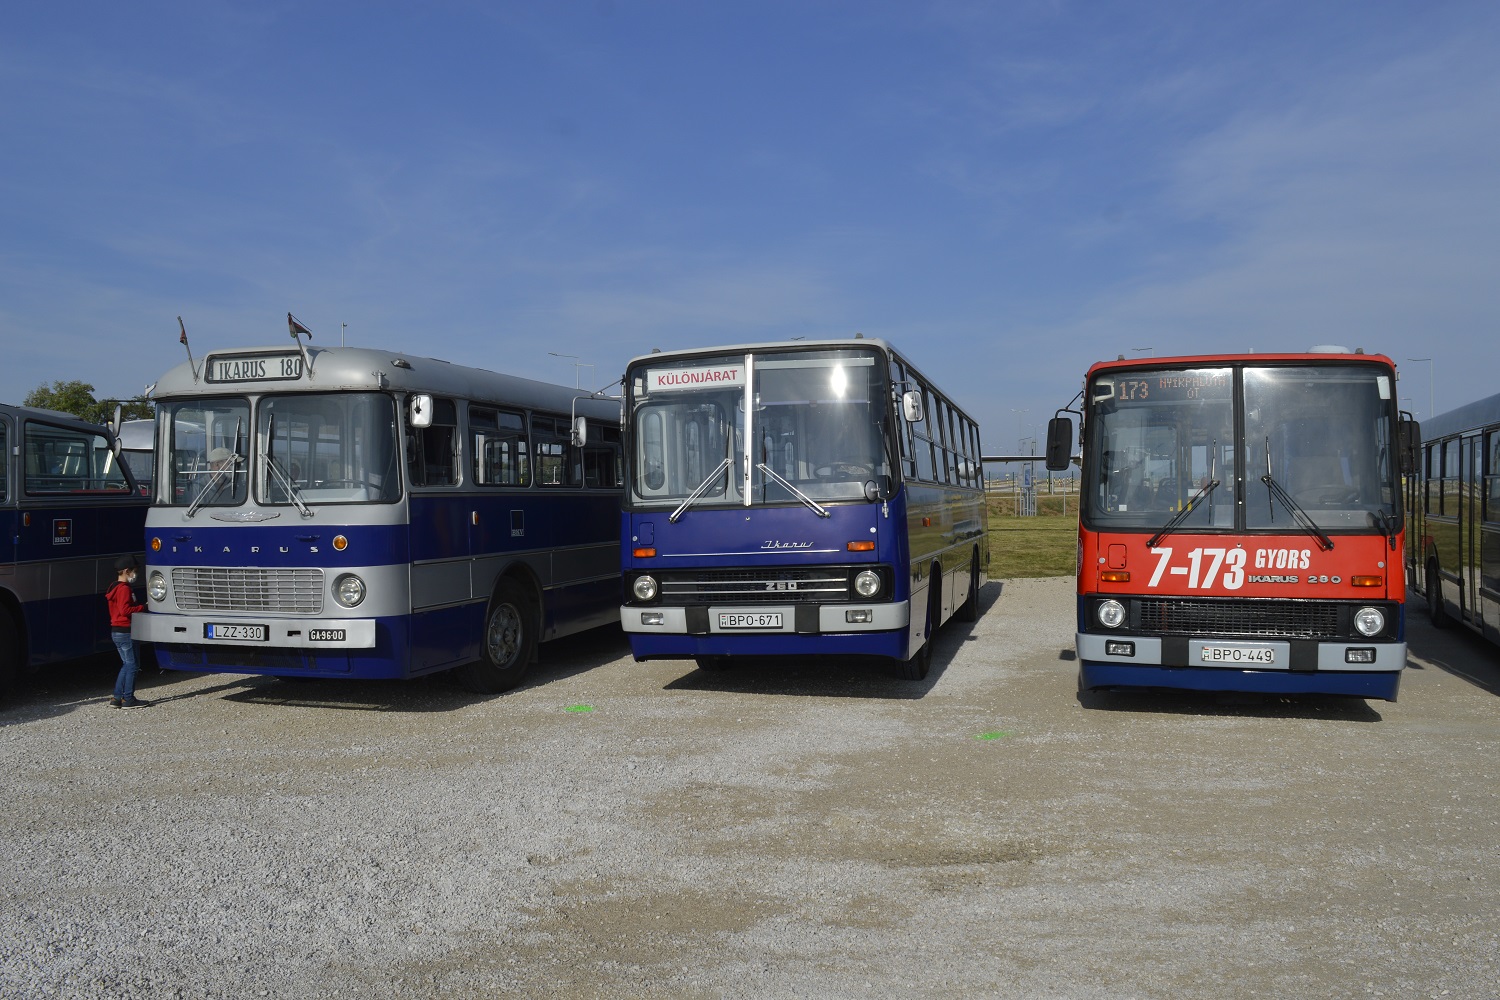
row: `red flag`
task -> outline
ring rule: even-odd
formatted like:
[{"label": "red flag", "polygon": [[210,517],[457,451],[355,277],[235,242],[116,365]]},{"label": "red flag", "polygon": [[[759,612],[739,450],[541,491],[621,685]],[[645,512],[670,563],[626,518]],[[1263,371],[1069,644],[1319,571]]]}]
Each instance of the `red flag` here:
[{"label": "red flag", "polygon": [[180,343],[186,346],[188,344],[188,340],[184,325],[181,317],[179,315],[179,323],[181,331],[180,339]]},{"label": "red flag", "polygon": [[312,336],[311,331],[302,324],[289,312],[288,316],[289,334],[293,340],[297,339],[299,334],[306,334],[311,341]]}]

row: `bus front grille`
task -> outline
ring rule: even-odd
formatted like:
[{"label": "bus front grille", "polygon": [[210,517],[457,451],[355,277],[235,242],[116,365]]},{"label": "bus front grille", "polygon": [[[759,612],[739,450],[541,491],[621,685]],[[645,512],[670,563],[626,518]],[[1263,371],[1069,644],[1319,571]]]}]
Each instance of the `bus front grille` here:
[{"label": "bus front grille", "polygon": [[172,570],[173,587],[178,608],[183,611],[214,611],[260,613],[319,614],[323,607],[323,570],[315,568],[276,569],[220,567],[179,567]]},{"label": "bus front grille", "polygon": [[1339,607],[1327,601],[1298,601],[1271,599],[1226,600],[1222,601],[1167,598],[1142,598],[1137,601],[1139,621],[1135,627],[1142,631],[1181,635],[1311,638],[1336,637],[1340,635]]},{"label": "bus front grille", "polygon": [[707,604],[789,604],[852,601],[851,578],[858,570],[841,567],[799,568],[708,570],[664,573],[659,576],[661,603],[671,606]]}]

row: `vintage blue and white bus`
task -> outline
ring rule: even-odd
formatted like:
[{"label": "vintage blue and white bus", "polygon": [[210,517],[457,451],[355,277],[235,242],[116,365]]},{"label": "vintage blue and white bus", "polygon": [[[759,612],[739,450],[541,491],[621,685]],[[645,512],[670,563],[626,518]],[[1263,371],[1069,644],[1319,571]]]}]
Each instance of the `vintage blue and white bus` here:
[{"label": "vintage blue and white bus", "polygon": [[980,439],[976,423],[887,342],[857,337],[849,340],[797,341],[656,353],[631,360],[624,379],[626,422],[626,498],[621,537],[625,593],[620,618],[636,659],[694,659],[702,670],[720,669],[741,656],[869,655],[894,661],[898,675],[918,680],[930,670],[933,633],[951,617],[974,621],[988,566]]},{"label": "vintage blue and white bus", "polygon": [[27,673],[54,662],[112,650],[109,621],[102,594],[116,578],[115,561],[123,555],[140,555],[148,502],[120,460],[116,440],[108,429],[56,411],[0,405],[0,612],[0,690]]},{"label": "vintage blue and white bus", "polygon": [[586,392],[403,353],[361,348],[260,348],[217,351],[169,371],[157,384],[156,492],[146,527],[148,613],[134,617],[134,636],[154,644],[162,667],[179,670],[347,678],[407,678],[452,668],[473,690],[502,691],[520,683],[538,643],[616,621],[619,588],[618,543],[621,456],[619,401],[593,398]]}]

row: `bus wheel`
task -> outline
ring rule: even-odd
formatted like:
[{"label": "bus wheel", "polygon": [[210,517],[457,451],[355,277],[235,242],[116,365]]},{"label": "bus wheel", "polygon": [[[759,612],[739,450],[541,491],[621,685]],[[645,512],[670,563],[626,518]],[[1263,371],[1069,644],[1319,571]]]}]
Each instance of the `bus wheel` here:
[{"label": "bus wheel", "polygon": [[467,688],[480,693],[496,693],[512,689],[521,682],[531,661],[537,642],[536,616],[522,589],[512,581],[500,581],[487,613],[481,643],[482,659],[458,668],[458,677]]},{"label": "bus wheel", "polygon": [[939,573],[933,573],[929,590],[931,596],[927,613],[925,632],[926,640],[916,654],[907,660],[895,662],[895,674],[900,679],[916,681],[924,679],[930,671],[937,622],[940,612],[932,605],[941,599],[940,593],[941,577]]},{"label": "bus wheel", "polygon": [[722,672],[731,669],[731,658],[727,656],[702,656],[696,658],[696,664],[699,670],[707,672]]},{"label": "bus wheel", "polygon": [[976,622],[979,616],[978,609],[978,591],[979,557],[976,551],[972,557],[967,600],[955,611],[955,617],[960,621],[968,623]]},{"label": "bus wheel", "polygon": [[1434,627],[1441,629],[1447,628],[1451,622],[1442,598],[1441,587],[1441,579],[1437,563],[1429,560],[1426,571],[1426,597],[1429,620]]}]

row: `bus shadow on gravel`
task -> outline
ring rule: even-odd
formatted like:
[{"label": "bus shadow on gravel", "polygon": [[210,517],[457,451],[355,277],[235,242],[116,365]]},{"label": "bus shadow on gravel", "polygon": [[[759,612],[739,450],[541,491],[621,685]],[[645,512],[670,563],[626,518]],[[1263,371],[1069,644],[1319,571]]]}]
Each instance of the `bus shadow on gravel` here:
[{"label": "bus shadow on gravel", "polygon": [[[678,661],[691,672],[663,686],[664,690],[710,691],[804,697],[857,698],[883,700],[920,700],[930,692],[959,655],[964,643],[977,641],[976,624],[951,619],[938,632],[934,640],[932,662],[927,676],[919,680],[908,680],[898,676],[898,664],[878,657],[844,656],[776,657],[736,657],[727,668],[709,671],[697,668],[691,661]],[[979,590],[979,620],[999,601],[1004,585],[995,580]]]},{"label": "bus shadow on gravel", "polygon": [[1439,630],[1424,618],[1417,618],[1409,613],[1407,624],[1408,656],[1406,670],[1411,671],[1438,669],[1457,677],[1492,695],[1500,696],[1500,652],[1495,645],[1469,629],[1454,624]]},{"label": "bus shadow on gravel", "polygon": [[1233,692],[1207,692],[1147,688],[1143,689],[1101,689],[1077,692],[1077,701],[1082,708],[1097,711],[1228,717],[1302,719],[1371,723],[1383,721],[1383,717],[1367,700],[1343,696],[1266,694]]},{"label": "bus shadow on gravel", "polygon": [[[107,707],[121,666],[117,653],[109,652],[48,665],[38,673],[22,679],[0,699],[0,727],[15,722],[58,717],[74,711]],[[137,677],[136,694],[153,705],[181,697],[173,683],[189,675],[157,670],[152,659],[142,665]]]},{"label": "bus shadow on gravel", "polygon": [[499,700],[605,666],[629,654],[628,645],[619,629],[606,626],[541,644],[538,662],[533,663],[521,684],[509,691],[494,693],[473,692],[461,684],[451,670],[402,681],[348,680],[333,678],[249,676],[238,679],[237,689],[223,696],[226,701],[287,707],[402,713],[435,713],[455,711],[479,703]]}]

